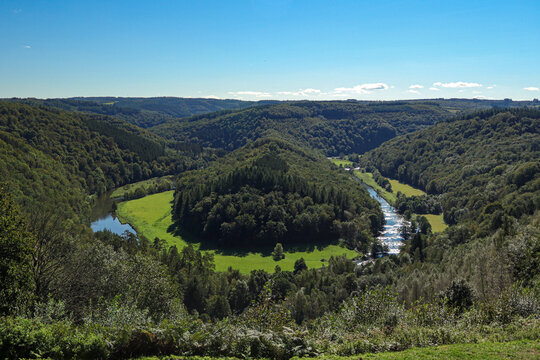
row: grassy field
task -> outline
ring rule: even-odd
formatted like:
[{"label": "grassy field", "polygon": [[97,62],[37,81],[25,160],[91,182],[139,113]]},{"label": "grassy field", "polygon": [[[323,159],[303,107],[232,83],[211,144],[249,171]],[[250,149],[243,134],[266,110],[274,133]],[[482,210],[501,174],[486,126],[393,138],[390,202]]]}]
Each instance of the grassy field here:
[{"label": "grassy field", "polygon": [[[403,351],[395,352],[387,352],[372,354],[365,354],[358,356],[349,356],[345,357],[333,356],[322,356],[310,359],[319,360],[407,360],[450,359],[476,360],[493,359],[518,359],[531,360],[540,358],[540,341],[512,341],[514,342],[498,343],[488,342],[482,343],[460,344],[447,345],[423,348],[414,348]],[[177,360],[233,360],[236,358],[226,357],[181,357],[169,356],[167,357],[150,357],[140,358],[140,360],[156,360],[160,359]],[[301,358],[296,357],[292,359],[297,360]]]},{"label": "grassy field", "polygon": [[391,184],[392,190],[392,192],[396,194],[400,192],[407,196],[408,197],[413,196],[417,196],[426,195],[426,193],[425,192],[421,190],[400,182],[398,180],[388,179]]},{"label": "grassy field", "polygon": [[258,252],[247,253],[238,251],[223,252],[210,248],[203,248],[196,240],[174,234],[169,230],[173,224],[171,213],[171,208],[173,197],[173,190],[161,193],[150,195],[143,198],[119,203],[117,213],[120,220],[133,226],[138,232],[152,241],[156,237],[164,240],[170,245],[176,245],[179,250],[190,243],[197,249],[214,252],[215,257],[216,271],[226,271],[229,266],[239,270],[243,273],[247,273],[255,269],[262,269],[272,273],[277,264],[284,270],[293,270],[295,261],[300,258],[304,258],[309,268],[319,268],[325,264],[321,259],[328,259],[332,256],[339,256],[345,253],[350,259],[358,255],[355,251],[349,250],[336,245],[330,245],[322,247],[303,248],[284,247],[286,258],[276,262],[271,257],[271,248],[263,249]]},{"label": "grassy field", "polygon": [[536,341],[516,341],[504,343],[495,343],[491,342],[472,344],[457,344],[440,346],[423,348],[415,348],[398,352],[388,352],[348,357],[324,356],[316,358],[318,360],[328,359],[329,360],[343,360],[347,359],[356,360],[416,360],[439,359],[460,359],[469,360],[492,359],[539,359],[540,355],[540,342]]},{"label": "grassy field", "polygon": [[167,180],[171,180],[172,182],[173,176],[169,175],[170,176],[158,177],[126,185],[122,187],[115,189],[111,195],[112,198],[121,197],[123,197],[126,192],[135,190],[136,189],[140,187],[144,187],[146,188],[152,185],[158,184],[160,181]]},{"label": "grassy field", "polygon": [[445,230],[448,226],[444,221],[443,216],[443,214],[436,215],[430,214],[426,214],[422,216],[424,216],[427,218],[432,227],[432,231],[435,232],[441,232]]},{"label": "grassy field", "polygon": [[333,159],[329,159],[336,165],[339,166],[348,167],[352,167],[352,162],[348,160],[339,159],[331,158]]}]

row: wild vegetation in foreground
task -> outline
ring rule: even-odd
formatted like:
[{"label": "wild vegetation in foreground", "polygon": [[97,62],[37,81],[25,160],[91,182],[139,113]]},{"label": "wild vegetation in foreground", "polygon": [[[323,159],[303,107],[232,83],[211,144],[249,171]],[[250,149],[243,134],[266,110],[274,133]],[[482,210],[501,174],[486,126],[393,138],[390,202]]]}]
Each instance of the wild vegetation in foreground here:
[{"label": "wild vegetation in foreground", "polygon": [[[487,359],[500,360],[516,359],[525,360],[532,360],[537,359],[540,355],[540,342],[535,341],[521,340],[523,341],[499,342],[490,342],[448,345],[437,346],[422,348],[415,348],[397,352],[368,353],[357,356],[318,356],[313,359],[318,360],[414,360],[443,359],[451,360],[455,359],[476,360],[483,360]],[[238,360],[240,358],[222,357],[213,357],[168,356],[164,357],[147,357],[139,358],[138,360]],[[299,357],[294,357],[293,360],[302,359]]]}]

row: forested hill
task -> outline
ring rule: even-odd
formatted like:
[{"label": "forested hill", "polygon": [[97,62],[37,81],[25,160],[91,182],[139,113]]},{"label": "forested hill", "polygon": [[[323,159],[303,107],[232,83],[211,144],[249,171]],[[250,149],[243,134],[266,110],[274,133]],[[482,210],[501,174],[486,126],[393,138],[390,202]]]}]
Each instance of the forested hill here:
[{"label": "forested hill", "polygon": [[76,97],[78,98],[38,99],[11,99],[9,100],[34,105],[41,105],[71,111],[114,116],[141,127],[146,128],[183,117],[223,110],[240,109],[263,104],[276,103],[276,101],[264,101],[258,102],[252,101],[230,100],[198,98],[188,98],[166,97],[142,98],[100,97]]},{"label": "forested hill", "polygon": [[208,113],[223,110],[229,110],[245,108],[258,105],[277,103],[277,101],[270,100],[254,101],[248,101],[232,99],[196,98],[164,97],[136,98],[138,97],[90,97],[86,98],[82,97],[72,99],[77,100],[93,101],[100,104],[110,104],[114,107],[119,108],[127,108],[141,110],[152,111],[167,115],[174,117],[186,117],[198,114]]},{"label": "forested hill", "polygon": [[229,150],[233,150],[251,141],[267,136],[279,137],[304,146],[321,150],[328,156],[353,153],[363,153],[400,134],[410,132],[432,124],[448,117],[452,114],[436,104],[395,102],[383,103],[336,102],[322,102],[304,101],[251,108],[237,111],[216,113],[191,117],[180,121],[168,122],[151,129],[161,136],[178,140],[190,140],[205,146]]},{"label": "forested hill", "polygon": [[174,212],[177,220],[181,226],[206,241],[216,242],[221,245],[246,249],[264,245],[273,245],[277,243],[303,243],[332,242],[342,237],[350,247],[366,250],[384,222],[379,206],[357,182],[319,155],[277,139],[261,139],[233,152],[206,169],[183,174],[178,182],[175,195]]},{"label": "forested hill", "polygon": [[180,157],[173,159],[166,155],[163,143],[158,141],[156,136],[120,120],[108,117],[67,112],[59,110],[0,101],[0,182],[6,182],[15,199],[26,207],[33,203],[67,210],[79,215],[84,214],[87,205],[86,194],[100,193],[120,185],[167,173],[174,174],[185,168],[185,160]]},{"label": "forested hill", "polygon": [[510,110],[492,110],[465,117],[455,121],[439,123],[427,129],[395,138],[363,156],[362,162],[367,166],[375,166],[382,174],[423,189],[430,194],[440,195],[445,220],[449,225],[468,221],[481,223],[477,231],[481,234],[486,234],[502,225],[504,218],[509,216],[518,218],[524,214],[531,214],[540,207],[540,110],[512,109]]}]

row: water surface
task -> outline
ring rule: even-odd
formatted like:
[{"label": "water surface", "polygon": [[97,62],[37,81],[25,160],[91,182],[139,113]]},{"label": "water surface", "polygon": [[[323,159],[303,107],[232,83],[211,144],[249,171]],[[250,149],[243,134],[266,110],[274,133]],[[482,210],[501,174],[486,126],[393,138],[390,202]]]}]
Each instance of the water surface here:
[{"label": "water surface", "polygon": [[390,254],[398,254],[401,246],[403,245],[403,237],[401,236],[400,229],[404,224],[408,223],[402,216],[398,214],[395,208],[393,207],[372,188],[364,184],[363,184],[368,191],[371,197],[379,202],[384,215],[385,221],[384,229],[378,238],[385,244],[388,246]]},{"label": "water surface", "polygon": [[121,235],[126,231],[136,234],[135,230],[128,224],[122,224],[115,215],[113,209],[113,201],[110,197],[110,193],[107,193],[96,200],[93,206],[91,216],[91,227],[94,232],[101,231],[106,229],[116,234]]}]

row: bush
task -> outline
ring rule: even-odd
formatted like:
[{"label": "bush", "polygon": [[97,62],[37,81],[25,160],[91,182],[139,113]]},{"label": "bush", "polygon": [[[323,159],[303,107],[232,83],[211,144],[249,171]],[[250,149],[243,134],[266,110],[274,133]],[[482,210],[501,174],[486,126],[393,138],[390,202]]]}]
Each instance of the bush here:
[{"label": "bush", "polygon": [[70,359],[105,359],[109,357],[110,350],[105,338],[100,332],[86,331],[73,326],[66,322],[57,322],[53,324],[44,324],[39,321],[19,318],[6,318],[0,318],[0,358],[12,359],[23,358],[35,358]]}]

